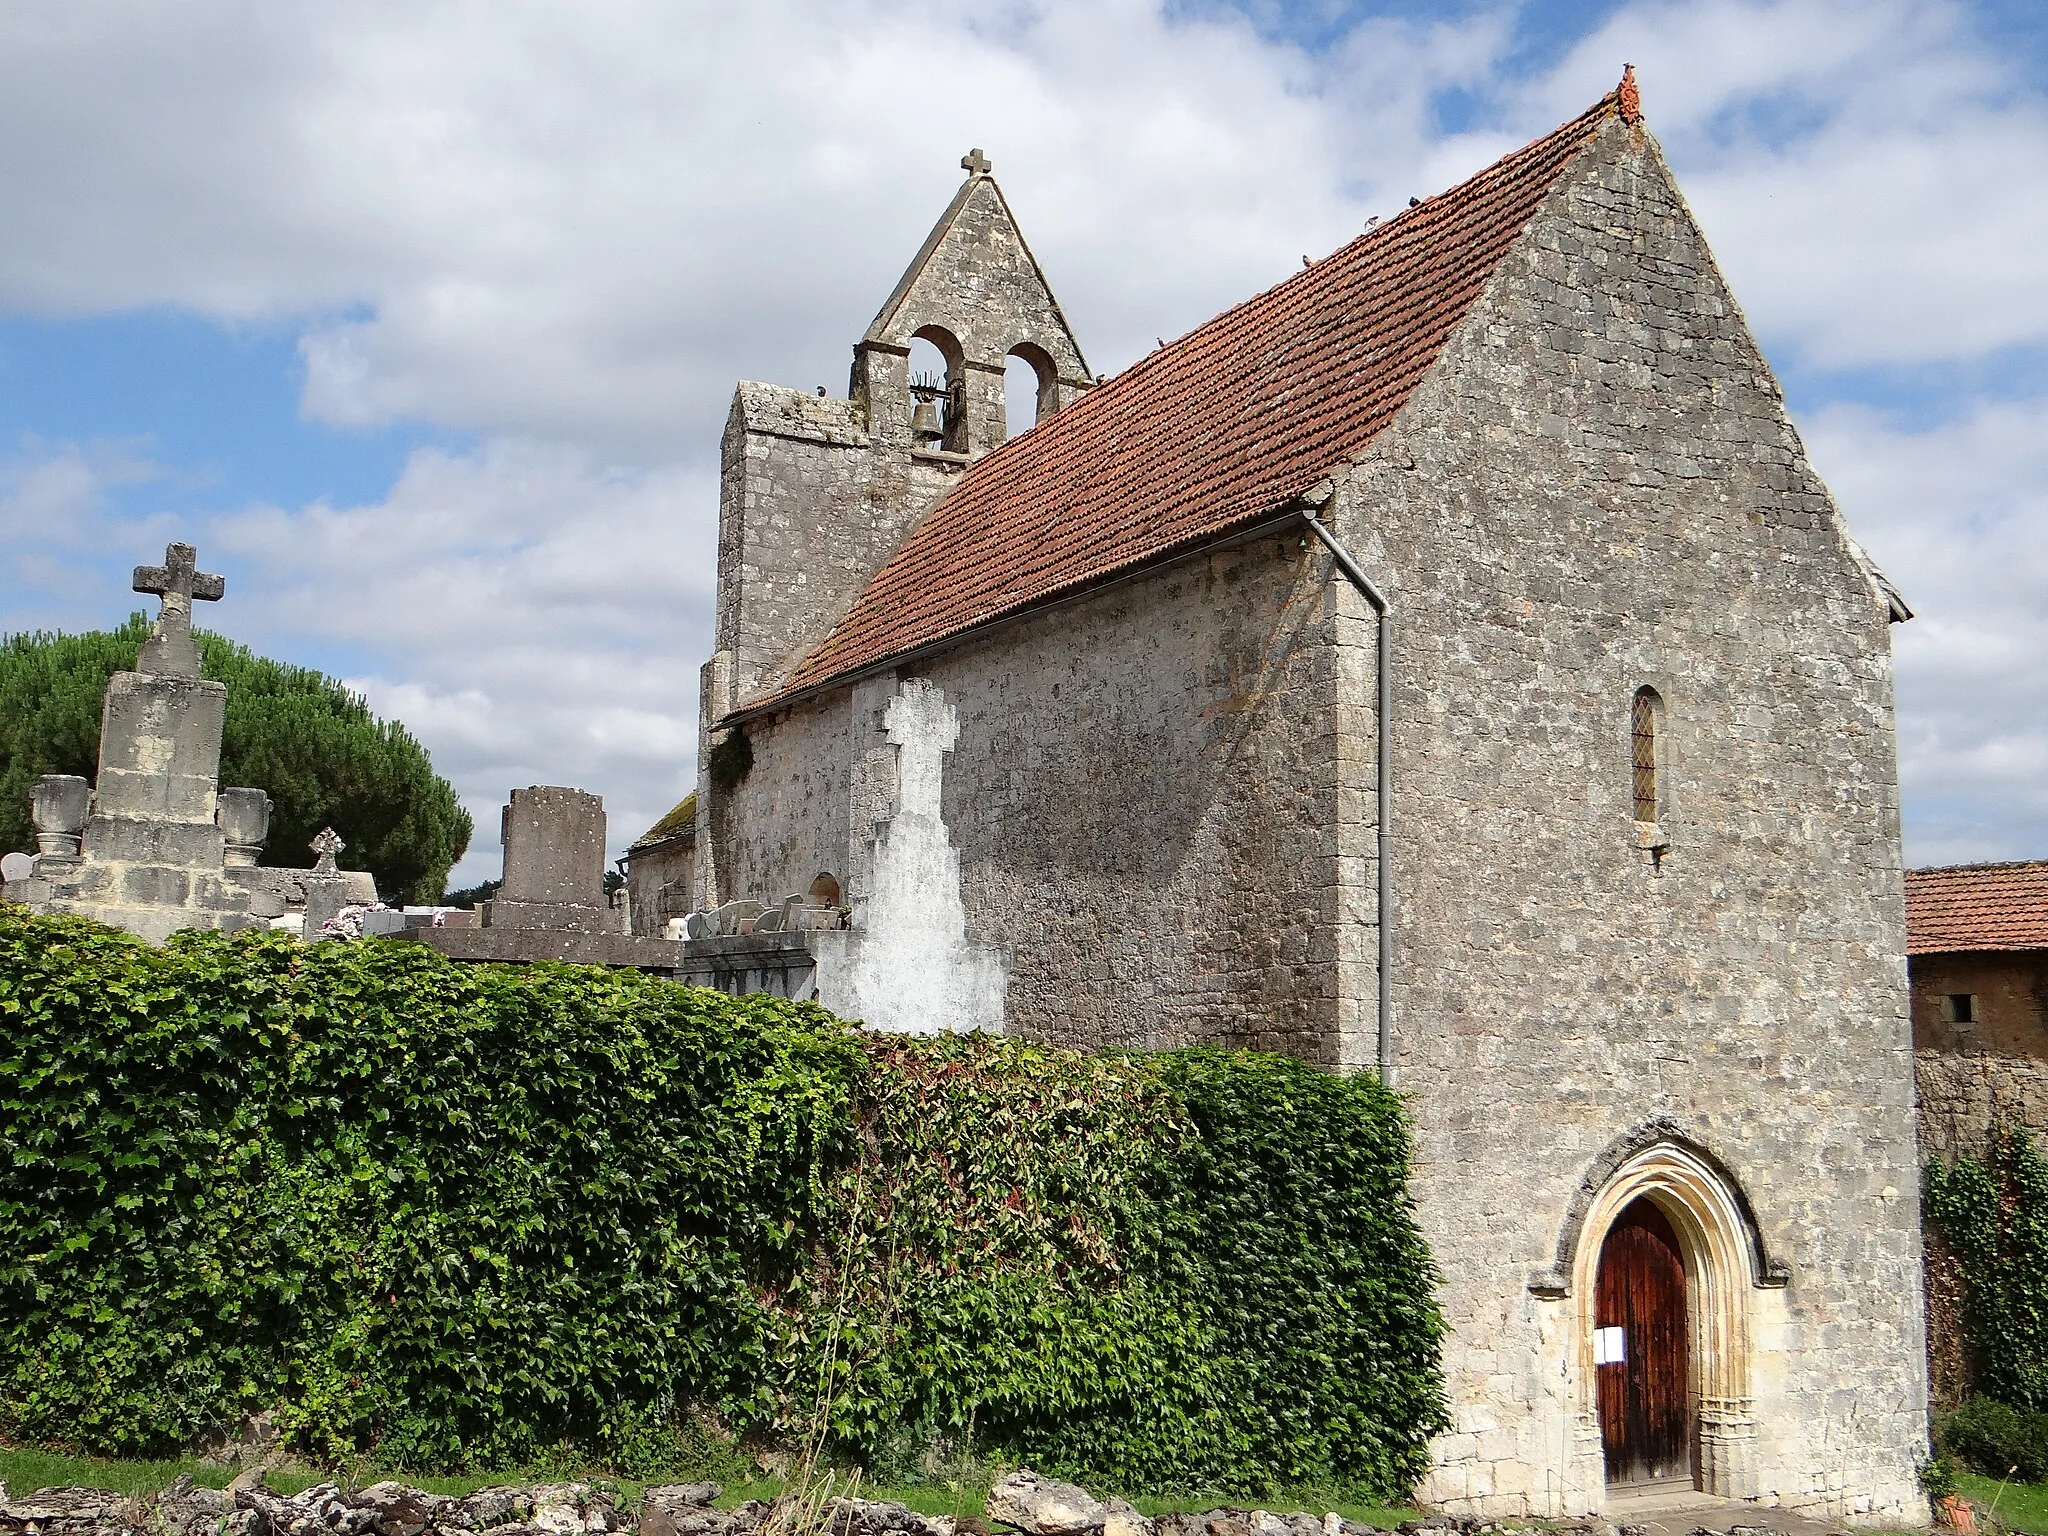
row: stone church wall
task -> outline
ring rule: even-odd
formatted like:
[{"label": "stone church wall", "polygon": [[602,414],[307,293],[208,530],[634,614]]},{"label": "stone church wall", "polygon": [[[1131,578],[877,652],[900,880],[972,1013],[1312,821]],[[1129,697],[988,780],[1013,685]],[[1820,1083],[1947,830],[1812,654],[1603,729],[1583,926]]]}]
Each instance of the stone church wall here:
[{"label": "stone church wall", "polygon": [[[1401,417],[1340,489],[1339,529],[1395,606],[1398,1085],[1414,1097],[1420,1213],[1445,1277],[1446,1365],[1455,1422],[1425,1496],[1480,1513],[1582,1509],[1599,1500],[1597,1428],[1588,1447],[1591,1356],[1578,1334],[1578,1298],[1535,1295],[1530,1277],[1552,1265],[1575,1193],[1604,1149],[1658,1116],[1713,1153],[1737,1179],[1788,1285],[1742,1287],[1734,1330],[1746,1347],[1749,1398],[1714,1403],[1714,1454],[1767,1501],[1878,1523],[1925,1518],[1914,1470],[1927,1451],[1918,1218],[1889,642],[1885,618],[1783,411],[1780,395],[1654,147],[1617,121],[1557,192]],[[1630,799],[1630,698],[1646,684],[1664,699],[1662,857],[1641,846]]]},{"label": "stone church wall", "polygon": [[[1330,645],[1345,598],[1329,589],[1295,532],[1185,563],[1008,627],[904,672],[935,682],[959,714],[959,737],[942,781],[942,812],[960,858],[970,940],[1006,956],[1009,1030],[1084,1048],[1227,1042],[1336,1063],[1340,1051],[1367,1050],[1338,1029],[1336,860],[1346,834],[1370,839],[1352,795],[1341,813],[1336,744],[1338,688],[1354,699],[1371,684],[1350,677],[1356,649]],[[858,844],[889,801],[888,785],[855,785],[848,763],[876,764],[877,716],[895,685],[882,678],[751,725],[756,768],[723,802],[720,854],[722,896],[804,890],[818,870],[855,874],[849,897],[858,900]]]},{"label": "stone church wall", "polygon": [[769,902],[809,890],[814,878],[826,872],[848,887],[850,765],[853,759],[849,694],[842,692],[807,701],[747,725],[754,763],[743,782],[709,796],[707,817],[700,811],[699,837],[710,831],[718,883],[713,903],[745,897]]},{"label": "stone church wall", "polygon": [[1332,1062],[1337,1004],[1334,970],[1335,683],[1327,596],[1294,535],[1194,561],[1018,625],[997,638],[942,656],[923,671],[956,701],[962,730],[945,785],[946,815],[962,854],[964,892],[986,938],[1010,949],[1010,1030],[1082,1048],[1228,1043]]}]

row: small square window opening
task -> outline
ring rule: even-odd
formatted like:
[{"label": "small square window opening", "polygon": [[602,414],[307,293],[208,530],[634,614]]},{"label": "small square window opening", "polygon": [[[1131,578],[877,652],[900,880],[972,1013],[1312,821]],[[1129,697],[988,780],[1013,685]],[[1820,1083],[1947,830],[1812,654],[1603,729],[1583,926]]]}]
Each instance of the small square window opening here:
[{"label": "small square window opening", "polygon": [[1954,1023],[1971,1023],[1976,1021],[1976,1003],[1974,993],[1946,994],[1942,1000],[1941,1010],[1943,1021]]}]

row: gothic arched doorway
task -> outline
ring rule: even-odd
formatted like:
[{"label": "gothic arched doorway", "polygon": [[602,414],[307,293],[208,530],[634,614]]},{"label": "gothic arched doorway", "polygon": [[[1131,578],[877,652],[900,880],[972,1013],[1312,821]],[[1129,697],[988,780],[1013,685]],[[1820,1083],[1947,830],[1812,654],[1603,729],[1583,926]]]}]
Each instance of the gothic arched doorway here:
[{"label": "gothic arched doorway", "polygon": [[[1751,1386],[1751,1295],[1757,1289],[1784,1286],[1789,1274],[1764,1250],[1754,1216],[1740,1186],[1712,1154],[1665,1122],[1652,1121],[1622,1137],[1589,1167],[1560,1232],[1555,1267],[1532,1280],[1532,1289],[1576,1302],[1576,1340],[1565,1371],[1574,1381],[1572,1495],[1597,1508],[1605,1486],[1655,1477],[1689,1481],[1701,1491],[1738,1500],[1756,1496],[1755,1451],[1759,1429]],[[1639,1359],[1640,1438],[1629,1430],[1629,1357]],[[1672,1401],[1683,1405],[1674,1431]]]},{"label": "gothic arched doorway", "polygon": [[1692,1477],[1692,1393],[1685,1256],[1671,1221],[1651,1198],[1639,1195],[1618,1214],[1601,1244],[1595,1299],[1595,1369],[1598,1416],[1608,1481],[1635,1482]]}]

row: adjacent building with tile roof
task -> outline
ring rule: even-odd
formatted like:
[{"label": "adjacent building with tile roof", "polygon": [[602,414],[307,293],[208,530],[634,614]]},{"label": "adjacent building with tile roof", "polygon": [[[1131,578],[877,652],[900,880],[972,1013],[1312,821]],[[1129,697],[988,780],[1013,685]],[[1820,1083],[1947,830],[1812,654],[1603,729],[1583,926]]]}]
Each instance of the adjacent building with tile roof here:
[{"label": "adjacent building with tile roof", "polygon": [[624,859],[627,885],[627,907],[632,933],[648,937],[666,937],[670,921],[686,916],[695,907],[696,794],[694,790],[629,845]]},{"label": "adjacent building with tile roof", "polygon": [[1905,878],[1908,954],[2048,951],[2048,861],[2024,861],[1909,870]]},{"label": "adjacent building with tile roof", "polygon": [[[1960,1155],[1984,1157],[1994,1129],[2019,1124],[2048,1136],[2048,860],[1908,870],[1905,879],[1908,951],[1921,1146],[1924,1157],[1951,1160]],[[1956,1275],[1938,1256],[1929,1269],[1930,1357],[1937,1400],[1953,1408],[1969,1393],[1968,1352],[1962,1347]]]},{"label": "adjacent building with tile roof", "polygon": [[[1104,380],[1095,379],[983,156],[856,353],[846,399],[742,384],[723,444],[717,649],[704,671],[696,852],[697,903],[728,948],[757,902],[786,915],[818,881],[843,889],[850,928],[761,937],[814,963],[820,1001],[881,1028],[993,1027],[1085,1048],[1254,1047],[1387,1077],[1409,1098],[1418,1209],[1443,1274],[1446,1391],[1454,1420],[1422,1496],[1481,1516],[1573,1515],[1607,1508],[1611,1485],[1669,1474],[1731,1496],[1879,1526],[1925,1519],[1926,1371],[1889,625],[1910,610],[1853,542],[1625,82],[1586,112]],[[1617,1245],[1661,1245],[1675,1289],[1650,1302],[1615,1282]],[[1037,373],[1036,425],[1008,434],[996,382],[1013,355]],[[918,386],[906,364],[918,336],[946,357],[946,378]]]}]

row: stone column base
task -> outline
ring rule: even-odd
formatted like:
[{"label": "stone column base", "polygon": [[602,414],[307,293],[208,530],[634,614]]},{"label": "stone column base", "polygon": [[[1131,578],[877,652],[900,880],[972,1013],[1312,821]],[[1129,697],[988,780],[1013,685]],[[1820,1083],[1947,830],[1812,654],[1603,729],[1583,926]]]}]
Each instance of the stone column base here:
[{"label": "stone column base", "polygon": [[1700,1490],[1722,1498],[1745,1500],[1757,1497],[1756,1455],[1757,1431],[1753,1403],[1750,1399],[1702,1398],[1699,1405]]}]

